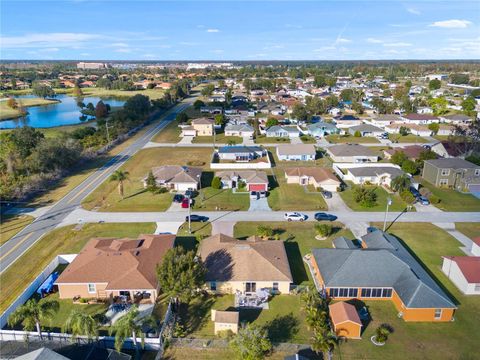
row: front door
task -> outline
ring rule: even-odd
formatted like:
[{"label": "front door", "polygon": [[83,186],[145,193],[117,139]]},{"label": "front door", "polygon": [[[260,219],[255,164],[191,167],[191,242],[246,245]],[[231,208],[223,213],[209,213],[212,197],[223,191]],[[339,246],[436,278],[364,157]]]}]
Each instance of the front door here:
[{"label": "front door", "polygon": [[249,293],[253,293],[256,292],[256,283],[254,282],[247,282],[245,285],[245,292]]}]

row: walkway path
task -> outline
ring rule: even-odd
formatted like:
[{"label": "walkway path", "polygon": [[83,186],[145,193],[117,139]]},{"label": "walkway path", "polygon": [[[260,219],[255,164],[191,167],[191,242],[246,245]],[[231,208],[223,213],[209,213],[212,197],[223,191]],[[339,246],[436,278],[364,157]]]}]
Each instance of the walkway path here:
[{"label": "walkway path", "polygon": [[236,223],[236,221],[214,221],[212,224],[212,235],[220,234],[224,234],[233,237],[234,235],[234,227]]},{"label": "walkway path", "polygon": [[268,201],[266,197],[264,197],[256,200],[252,199],[250,199],[250,204],[249,211],[271,211],[271,209],[269,206]]}]

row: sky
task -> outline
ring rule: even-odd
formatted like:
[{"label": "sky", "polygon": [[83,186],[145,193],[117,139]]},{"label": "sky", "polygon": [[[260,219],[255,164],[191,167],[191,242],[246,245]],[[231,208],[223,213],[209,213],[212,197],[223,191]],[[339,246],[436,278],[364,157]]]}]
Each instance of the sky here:
[{"label": "sky", "polygon": [[392,0],[374,1],[327,1],[323,0],[297,1],[181,1],[152,0],[148,1],[112,1],[67,0],[47,1],[0,0],[0,59],[79,60],[359,60],[384,59],[480,59],[480,1],[421,1],[409,2]]}]

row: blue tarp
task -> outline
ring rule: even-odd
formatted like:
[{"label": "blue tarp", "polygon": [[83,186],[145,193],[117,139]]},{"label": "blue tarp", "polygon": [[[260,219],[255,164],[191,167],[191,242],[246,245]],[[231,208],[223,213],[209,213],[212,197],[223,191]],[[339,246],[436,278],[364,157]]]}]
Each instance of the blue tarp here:
[{"label": "blue tarp", "polygon": [[58,277],[58,272],[54,272],[47,278],[37,290],[36,292],[41,295],[45,293],[49,293],[52,289],[54,285],[54,283]]}]

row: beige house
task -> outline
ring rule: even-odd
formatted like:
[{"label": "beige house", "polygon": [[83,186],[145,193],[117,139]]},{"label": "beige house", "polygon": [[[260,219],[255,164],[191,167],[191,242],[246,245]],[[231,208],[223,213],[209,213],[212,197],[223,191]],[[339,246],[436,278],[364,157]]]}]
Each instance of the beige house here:
[{"label": "beige house", "polygon": [[308,185],[312,185],[316,188],[321,188],[328,191],[336,191],[339,186],[341,185],[341,181],[329,170],[325,168],[313,167],[294,167],[285,169],[285,177],[288,184],[298,184],[304,186]]},{"label": "beige house", "polygon": [[191,120],[191,125],[196,132],[196,136],[213,136],[214,130],[214,120],[210,118],[199,118]]},{"label": "beige house", "polygon": [[162,260],[166,252],[174,246],[175,235],[166,234],[162,235],[140,235],[138,239],[126,239],[104,238],[91,239],[75,258],[61,274],[55,283],[58,287],[60,299],[65,299],[78,297],[112,299],[116,296],[125,296],[127,300],[135,302],[140,301],[154,302],[158,295],[159,287],[156,274],[156,267]]},{"label": "beige house", "polygon": [[223,234],[217,234],[201,241],[198,252],[207,269],[206,281],[208,289],[215,293],[223,293],[232,294],[238,292],[245,294],[251,294],[261,289],[266,288],[278,293],[288,294],[293,280],[283,241],[263,240],[256,237],[252,237],[245,240],[238,240]]},{"label": "beige house", "polygon": [[222,331],[230,331],[237,335],[239,326],[239,311],[221,311],[211,309],[211,319],[214,323],[214,334],[216,335]]},{"label": "beige house", "polygon": [[356,163],[373,162],[377,162],[378,158],[377,154],[367,147],[357,144],[339,144],[327,148],[327,153],[331,158],[335,162]]}]

